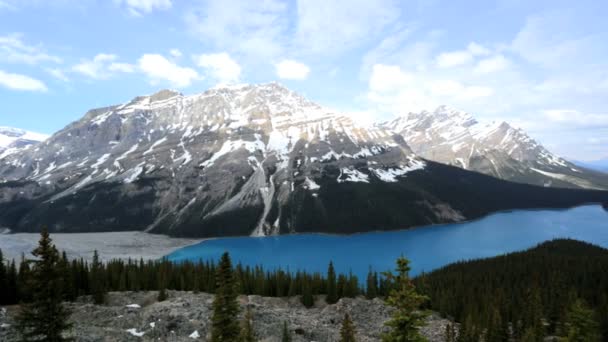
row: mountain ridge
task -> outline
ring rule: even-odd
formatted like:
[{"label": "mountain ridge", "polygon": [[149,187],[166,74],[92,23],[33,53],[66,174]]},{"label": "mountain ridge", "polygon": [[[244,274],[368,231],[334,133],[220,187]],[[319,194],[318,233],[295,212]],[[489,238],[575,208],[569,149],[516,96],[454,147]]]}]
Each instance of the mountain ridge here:
[{"label": "mountain ridge", "polygon": [[[0,160],[0,225],[16,231],[36,231],[42,224],[57,232],[137,230],[180,236],[270,235],[301,232],[349,233],[373,230],[400,229],[423,224],[455,222],[505,209],[572,206],[587,202],[608,202],[608,193],[538,188],[496,180],[490,177],[433,162],[416,155],[401,135],[382,127],[362,127],[346,116],[326,109],[276,83],[215,88],[196,95],[184,95],[166,89],[125,103],[91,110],[41,144]],[[505,200],[495,199],[492,191],[501,193]]]},{"label": "mountain ridge", "polygon": [[608,189],[608,176],[574,164],[552,153],[521,129],[515,128],[504,121],[481,124],[471,114],[444,106],[440,106],[432,112],[424,111],[417,113],[410,113],[377,125],[402,135],[414,152],[427,159],[494,176],[502,179],[542,186],[552,186],[574,188],[591,188],[603,190]]}]

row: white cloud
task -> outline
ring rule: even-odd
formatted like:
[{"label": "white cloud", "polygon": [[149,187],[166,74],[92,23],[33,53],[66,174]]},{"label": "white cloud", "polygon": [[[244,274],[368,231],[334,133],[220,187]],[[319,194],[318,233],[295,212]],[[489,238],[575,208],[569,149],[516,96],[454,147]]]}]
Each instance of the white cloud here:
[{"label": "white cloud", "polygon": [[45,84],[41,81],[25,75],[10,73],[0,70],[0,86],[10,89],[14,90],[33,91],[39,91],[43,92],[48,90]]},{"label": "white cloud", "polygon": [[186,16],[186,21],[192,32],[200,39],[207,43],[211,43],[221,50],[236,51],[243,55],[264,59],[280,55],[284,49],[285,39],[284,35],[288,27],[288,19],[287,7],[284,2],[277,0],[252,1],[248,0],[231,0],[215,1],[208,0],[202,1],[200,7],[190,10]]},{"label": "white cloud", "polygon": [[490,54],[491,52],[489,49],[475,42],[471,42],[467,47],[467,51],[471,53],[472,55],[477,56],[484,56]]},{"label": "white cloud", "polygon": [[482,74],[498,72],[506,69],[509,65],[509,61],[502,55],[497,55],[492,57],[491,57],[480,60],[475,67],[474,72]]},{"label": "white cloud", "polygon": [[388,26],[394,23],[400,15],[400,2],[395,0],[379,0],[375,1],[361,0],[334,0],[330,1],[318,0],[299,0],[297,4],[297,19],[295,37],[295,45],[299,52],[327,55],[338,54],[344,51],[363,44],[376,37]]},{"label": "white cloud", "polygon": [[409,84],[413,81],[413,76],[401,70],[400,66],[377,64],[372,67],[372,72],[369,81],[369,89],[375,92],[388,92],[395,91]]},{"label": "white cloud", "polygon": [[171,83],[171,85],[180,88],[187,87],[195,80],[200,79],[198,73],[193,69],[185,67],[181,67],[162,56],[158,54],[144,54],[138,61],[138,65],[141,71],[145,73],[150,79],[153,84],[157,83],[160,81],[167,81]]},{"label": "white cloud", "polygon": [[473,61],[476,57],[480,56],[484,56],[490,54],[490,50],[483,46],[474,42],[470,42],[465,50],[446,52],[442,53],[437,56],[436,61],[437,65],[441,68],[449,68],[463,65],[468,64]]},{"label": "white cloud", "polygon": [[0,61],[3,61],[11,63],[21,63],[34,65],[43,62],[61,63],[63,61],[59,57],[50,55],[42,51],[41,47],[29,45],[23,42],[20,35],[12,34],[14,35],[0,36]]},{"label": "white cloud", "polygon": [[542,111],[545,120],[548,120],[554,123],[577,126],[578,127],[608,127],[608,113],[602,114],[584,113],[580,111],[571,109],[551,109]]},{"label": "white cloud", "polygon": [[275,65],[276,71],[277,76],[282,79],[299,80],[305,80],[308,76],[310,72],[310,68],[306,65],[300,62],[293,60],[283,60]]},{"label": "white cloud", "polygon": [[170,53],[173,57],[178,58],[182,56],[182,52],[178,49],[172,49],[171,48]]},{"label": "white cloud", "polygon": [[200,67],[205,69],[208,76],[216,80],[222,84],[226,84],[238,82],[241,72],[241,67],[237,62],[230,57],[230,55],[224,52],[225,53],[207,54],[198,55],[194,57],[195,63]]},{"label": "white cloud", "polygon": [[166,10],[171,8],[172,4],[171,0],[114,0],[120,5],[124,5],[132,15],[139,16],[143,14],[149,13],[155,10]]},{"label": "white cloud", "polygon": [[477,85],[466,84],[456,80],[436,78],[426,72],[409,72],[396,65],[389,65],[377,64],[373,66],[368,85],[367,100],[381,113],[393,115],[397,115],[413,111],[429,110],[442,104],[452,104],[473,103],[494,94],[494,90],[490,87]]},{"label": "white cloud", "polygon": [[99,53],[91,60],[83,60],[82,62],[77,64],[72,67],[72,71],[79,73],[94,79],[107,79],[113,76],[117,73],[131,73],[135,71],[135,66],[125,63],[117,62],[118,56],[113,54]]},{"label": "white cloud", "polygon": [[45,71],[55,78],[64,82],[68,82],[70,80],[69,79],[61,69],[55,68],[49,68],[45,69]]},{"label": "white cloud", "polygon": [[448,68],[463,65],[472,62],[473,58],[472,54],[468,51],[455,51],[453,52],[448,52],[442,53],[437,56],[436,62],[439,67],[444,68]]}]

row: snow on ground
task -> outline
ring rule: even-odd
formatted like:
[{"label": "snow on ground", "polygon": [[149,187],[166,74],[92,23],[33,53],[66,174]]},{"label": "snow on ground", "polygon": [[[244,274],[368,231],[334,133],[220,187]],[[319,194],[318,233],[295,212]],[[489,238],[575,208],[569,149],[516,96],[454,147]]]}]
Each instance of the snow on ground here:
[{"label": "snow on ground", "polygon": [[[85,233],[63,233],[51,234],[54,243],[60,251],[65,250],[69,257],[80,257],[90,260],[94,250],[97,250],[102,260],[106,261],[117,258],[125,259],[130,258],[138,259],[142,258],[146,260],[160,258],[180,248],[203,241],[202,239],[171,238],[167,236],[134,231],[127,232]],[[18,233],[16,234],[0,234],[0,248],[4,254],[5,258],[20,260],[22,252],[31,257],[30,252],[34,249],[38,242],[40,235],[36,233]]]}]

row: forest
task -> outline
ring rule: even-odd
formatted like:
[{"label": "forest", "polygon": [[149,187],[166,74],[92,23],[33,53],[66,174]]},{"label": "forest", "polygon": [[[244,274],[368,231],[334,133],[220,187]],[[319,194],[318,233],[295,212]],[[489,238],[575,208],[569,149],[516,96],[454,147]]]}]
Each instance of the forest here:
[{"label": "forest", "polygon": [[[450,326],[446,334],[448,341],[474,342],[481,341],[541,341],[547,336],[561,336],[563,341],[608,341],[608,250],[582,242],[571,240],[554,240],[525,251],[492,258],[455,263],[412,279],[417,291],[426,296],[420,308],[436,311],[458,323]],[[81,259],[69,260],[65,253],[57,254],[56,272],[62,275],[61,292],[65,301],[72,301],[82,295],[92,295],[96,303],[103,304],[105,292],[113,291],[159,291],[158,300],[166,300],[166,290],[175,290],[216,293],[218,280],[218,265],[213,261],[186,262],[174,263],[165,259],[153,261],[133,260],[113,260],[103,264],[95,251],[91,263]],[[378,273],[371,270],[366,279],[359,279],[352,274],[336,274],[330,261],[327,273],[287,272],[283,270],[265,270],[262,266],[250,267],[237,264],[233,268],[237,294],[253,294],[272,297],[299,296],[303,306],[312,307],[317,296],[323,295],[328,303],[336,303],[340,298],[361,296],[386,298],[397,286],[390,274]],[[31,286],[32,269],[29,262],[3,259],[0,250],[0,306],[31,302],[36,289]]]}]

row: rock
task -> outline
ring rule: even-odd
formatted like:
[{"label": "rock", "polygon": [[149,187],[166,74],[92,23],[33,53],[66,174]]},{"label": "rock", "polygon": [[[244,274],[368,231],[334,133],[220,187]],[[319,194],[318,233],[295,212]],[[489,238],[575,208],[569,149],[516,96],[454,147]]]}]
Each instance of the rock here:
[{"label": "rock", "polygon": [[[89,298],[83,297],[76,302],[67,304],[72,311],[73,328],[68,334],[77,341],[102,341],[106,342],[121,341],[183,341],[206,340],[210,337],[213,295],[204,293],[195,294],[191,292],[168,291],[169,297],[166,301],[143,304],[149,298],[156,296],[156,292],[131,292],[109,293],[107,305],[99,306],[91,304]],[[357,340],[362,342],[379,341],[384,328],[384,323],[390,316],[391,308],[385,306],[380,299],[368,300],[364,298],[344,298],[332,305],[327,305],[321,295],[313,308],[307,309],[299,303],[298,298],[272,298],[251,295],[238,297],[242,315],[248,307],[253,314],[253,325],[258,341],[279,342],[282,334],[283,322],[287,322],[294,342],[313,341],[338,341],[342,320],[345,313],[349,313],[356,327]],[[432,314],[422,332],[431,342],[444,341],[445,326],[451,321]],[[7,310],[3,308],[0,312],[0,341],[12,342],[18,341],[18,337],[11,323],[16,310]],[[126,306],[139,302],[140,308],[134,309]]]}]

